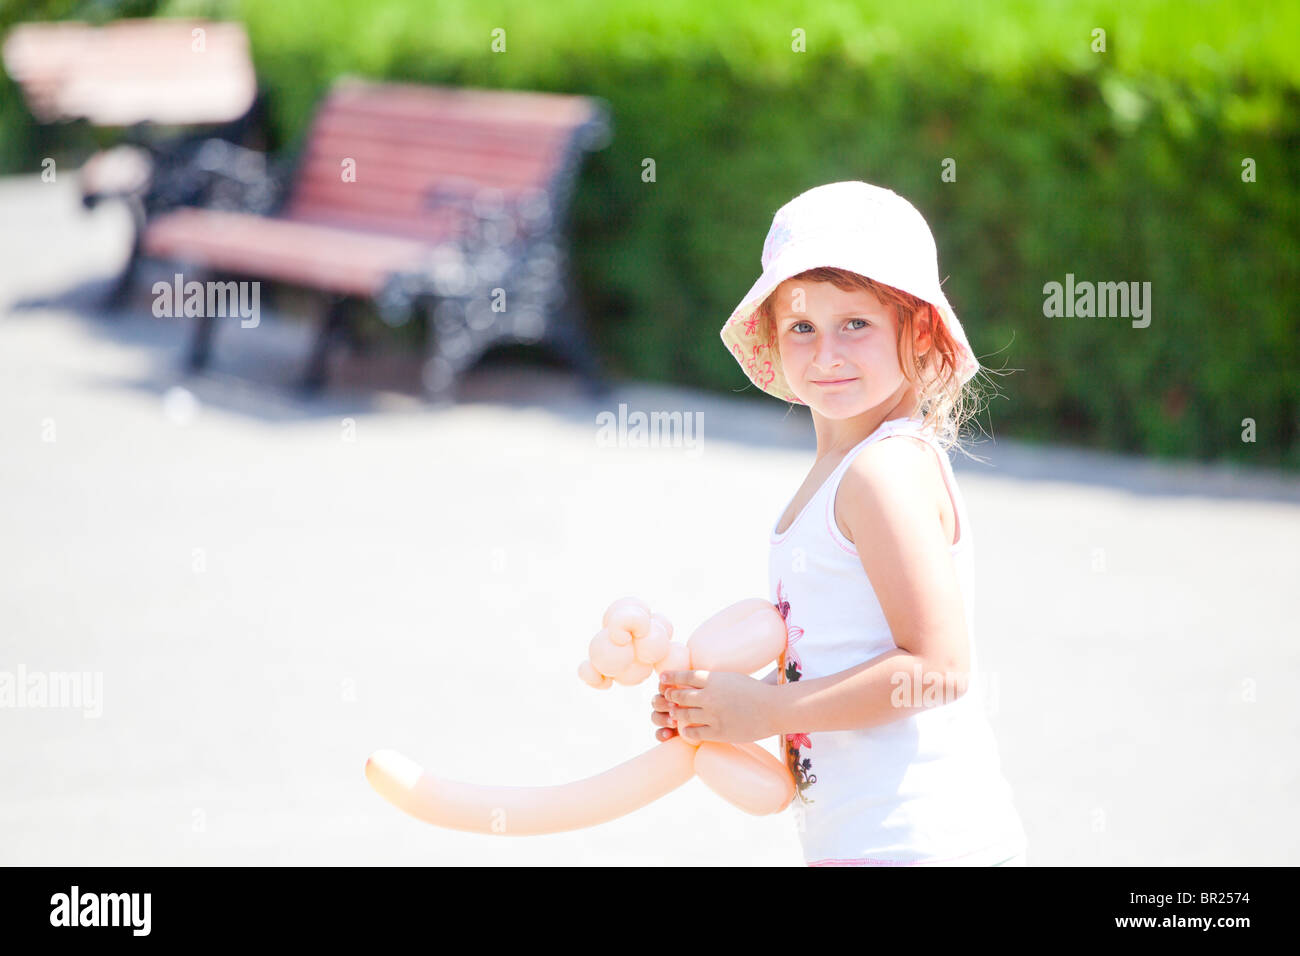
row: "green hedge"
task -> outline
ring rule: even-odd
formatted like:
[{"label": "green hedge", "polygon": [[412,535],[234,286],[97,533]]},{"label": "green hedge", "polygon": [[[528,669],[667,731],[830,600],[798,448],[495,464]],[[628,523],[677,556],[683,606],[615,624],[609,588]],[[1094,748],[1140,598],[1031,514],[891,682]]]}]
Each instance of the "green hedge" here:
[{"label": "green hedge", "polygon": [[[986,366],[1018,370],[995,379],[1000,393],[981,420],[999,434],[1182,457],[1242,460],[1300,468],[1300,293],[1294,264],[1300,232],[1300,69],[1287,44],[1300,33],[1300,7],[1224,2],[1193,4],[1097,2],[1062,11],[1035,3],[962,4],[956,0],[901,10],[884,0],[826,5],[793,21],[782,4],[763,2],[542,5],[516,10],[512,4],[279,0],[263,4],[171,3],[163,12],[237,15],[248,23],[260,78],[270,88],[279,140],[292,143],[333,76],[344,72],[425,82],[591,93],[610,102],[616,129],[611,145],[587,160],[573,212],[574,260],[599,345],[617,372],[639,378],[756,393],[719,342],[718,328],[757,275],[763,238],[776,208],[805,188],[840,179],[863,179],[893,188],[922,209],[936,234],[945,289]],[[1045,318],[1043,285],[1071,273],[1079,280],[1151,282],[1153,309],[1149,328],[1133,328],[1126,318]],[[806,30],[808,53],[791,53],[791,29]],[[491,53],[489,32],[506,29],[507,53]],[[1090,50],[1094,28],[1106,29],[1107,53]],[[1257,442],[1241,442],[1243,418],[1256,420]],[[642,160],[655,159],[657,182],[642,182]],[[956,159],[956,182],[941,181],[941,162]],[[1255,160],[1257,182],[1241,180],[1245,157]]]}]

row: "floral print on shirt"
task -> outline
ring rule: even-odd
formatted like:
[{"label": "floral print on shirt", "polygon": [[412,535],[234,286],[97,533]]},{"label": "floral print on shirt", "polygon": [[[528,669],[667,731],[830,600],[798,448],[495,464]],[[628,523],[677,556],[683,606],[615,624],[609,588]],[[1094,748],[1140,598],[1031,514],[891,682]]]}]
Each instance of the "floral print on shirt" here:
[{"label": "floral print on shirt", "polygon": [[[816,776],[811,773],[811,759],[801,756],[801,748],[811,749],[812,745],[809,735],[802,733],[786,733],[785,740],[786,764],[795,780],[797,795],[802,803],[809,804],[815,802],[806,796],[805,791],[816,782]],[[789,622],[790,603],[783,593],[782,583],[778,579],[776,605],[787,625],[787,647],[784,654],[785,664],[783,682],[790,683],[801,679],[801,661],[793,646],[803,634],[803,629]]]}]

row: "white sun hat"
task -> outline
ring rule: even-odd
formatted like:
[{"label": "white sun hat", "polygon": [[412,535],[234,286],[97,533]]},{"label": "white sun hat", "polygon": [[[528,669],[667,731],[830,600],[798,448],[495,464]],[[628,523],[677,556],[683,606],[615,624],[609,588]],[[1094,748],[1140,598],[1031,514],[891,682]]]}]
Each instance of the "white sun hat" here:
[{"label": "white sun hat", "polygon": [[980,368],[957,317],[940,288],[936,246],[931,232],[921,213],[904,198],[890,190],[856,180],[820,185],[801,194],[777,210],[765,242],[761,259],[763,272],[720,330],[722,341],[757,388],[786,401],[804,405],[792,392],[784,375],[776,342],[764,339],[757,310],[782,281],[816,267],[835,267],[851,271],[915,296],[933,305],[957,346],[956,374],[964,385]]}]

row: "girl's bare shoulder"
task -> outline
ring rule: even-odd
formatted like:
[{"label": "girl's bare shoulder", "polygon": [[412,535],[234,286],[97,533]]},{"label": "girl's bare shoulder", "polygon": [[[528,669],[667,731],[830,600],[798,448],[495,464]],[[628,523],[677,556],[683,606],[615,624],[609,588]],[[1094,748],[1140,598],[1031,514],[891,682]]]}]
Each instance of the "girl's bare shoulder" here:
[{"label": "girl's bare shoulder", "polygon": [[892,499],[900,497],[919,497],[928,499],[932,490],[931,479],[935,474],[938,464],[933,449],[924,439],[909,435],[894,435],[874,442],[859,452],[850,463],[841,480],[841,487],[853,496],[886,497]]},{"label": "girl's bare shoulder", "polygon": [[[860,536],[881,534],[886,528],[899,529],[931,521],[938,515],[937,525],[952,541],[953,516],[948,501],[940,465],[932,446],[923,439],[912,436],[891,436],[866,447],[852,460],[842,476],[833,506],[835,519],[840,531],[850,542],[856,542]],[[913,440],[889,440],[908,437]]]}]

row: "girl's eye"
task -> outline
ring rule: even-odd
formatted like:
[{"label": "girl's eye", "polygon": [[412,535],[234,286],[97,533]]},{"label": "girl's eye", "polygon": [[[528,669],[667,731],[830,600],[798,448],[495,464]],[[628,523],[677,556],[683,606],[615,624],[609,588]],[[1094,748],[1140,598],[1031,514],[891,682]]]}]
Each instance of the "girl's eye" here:
[{"label": "girl's eye", "polygon": [[[853,322],[862,323],[862,327],[870,326],[870,323],[866,320],[858,318],[854,318],[849,321]],[[800,322],[791,327],[791,331],[798,332],[800,326],[809,325],[807,322]]]}]

